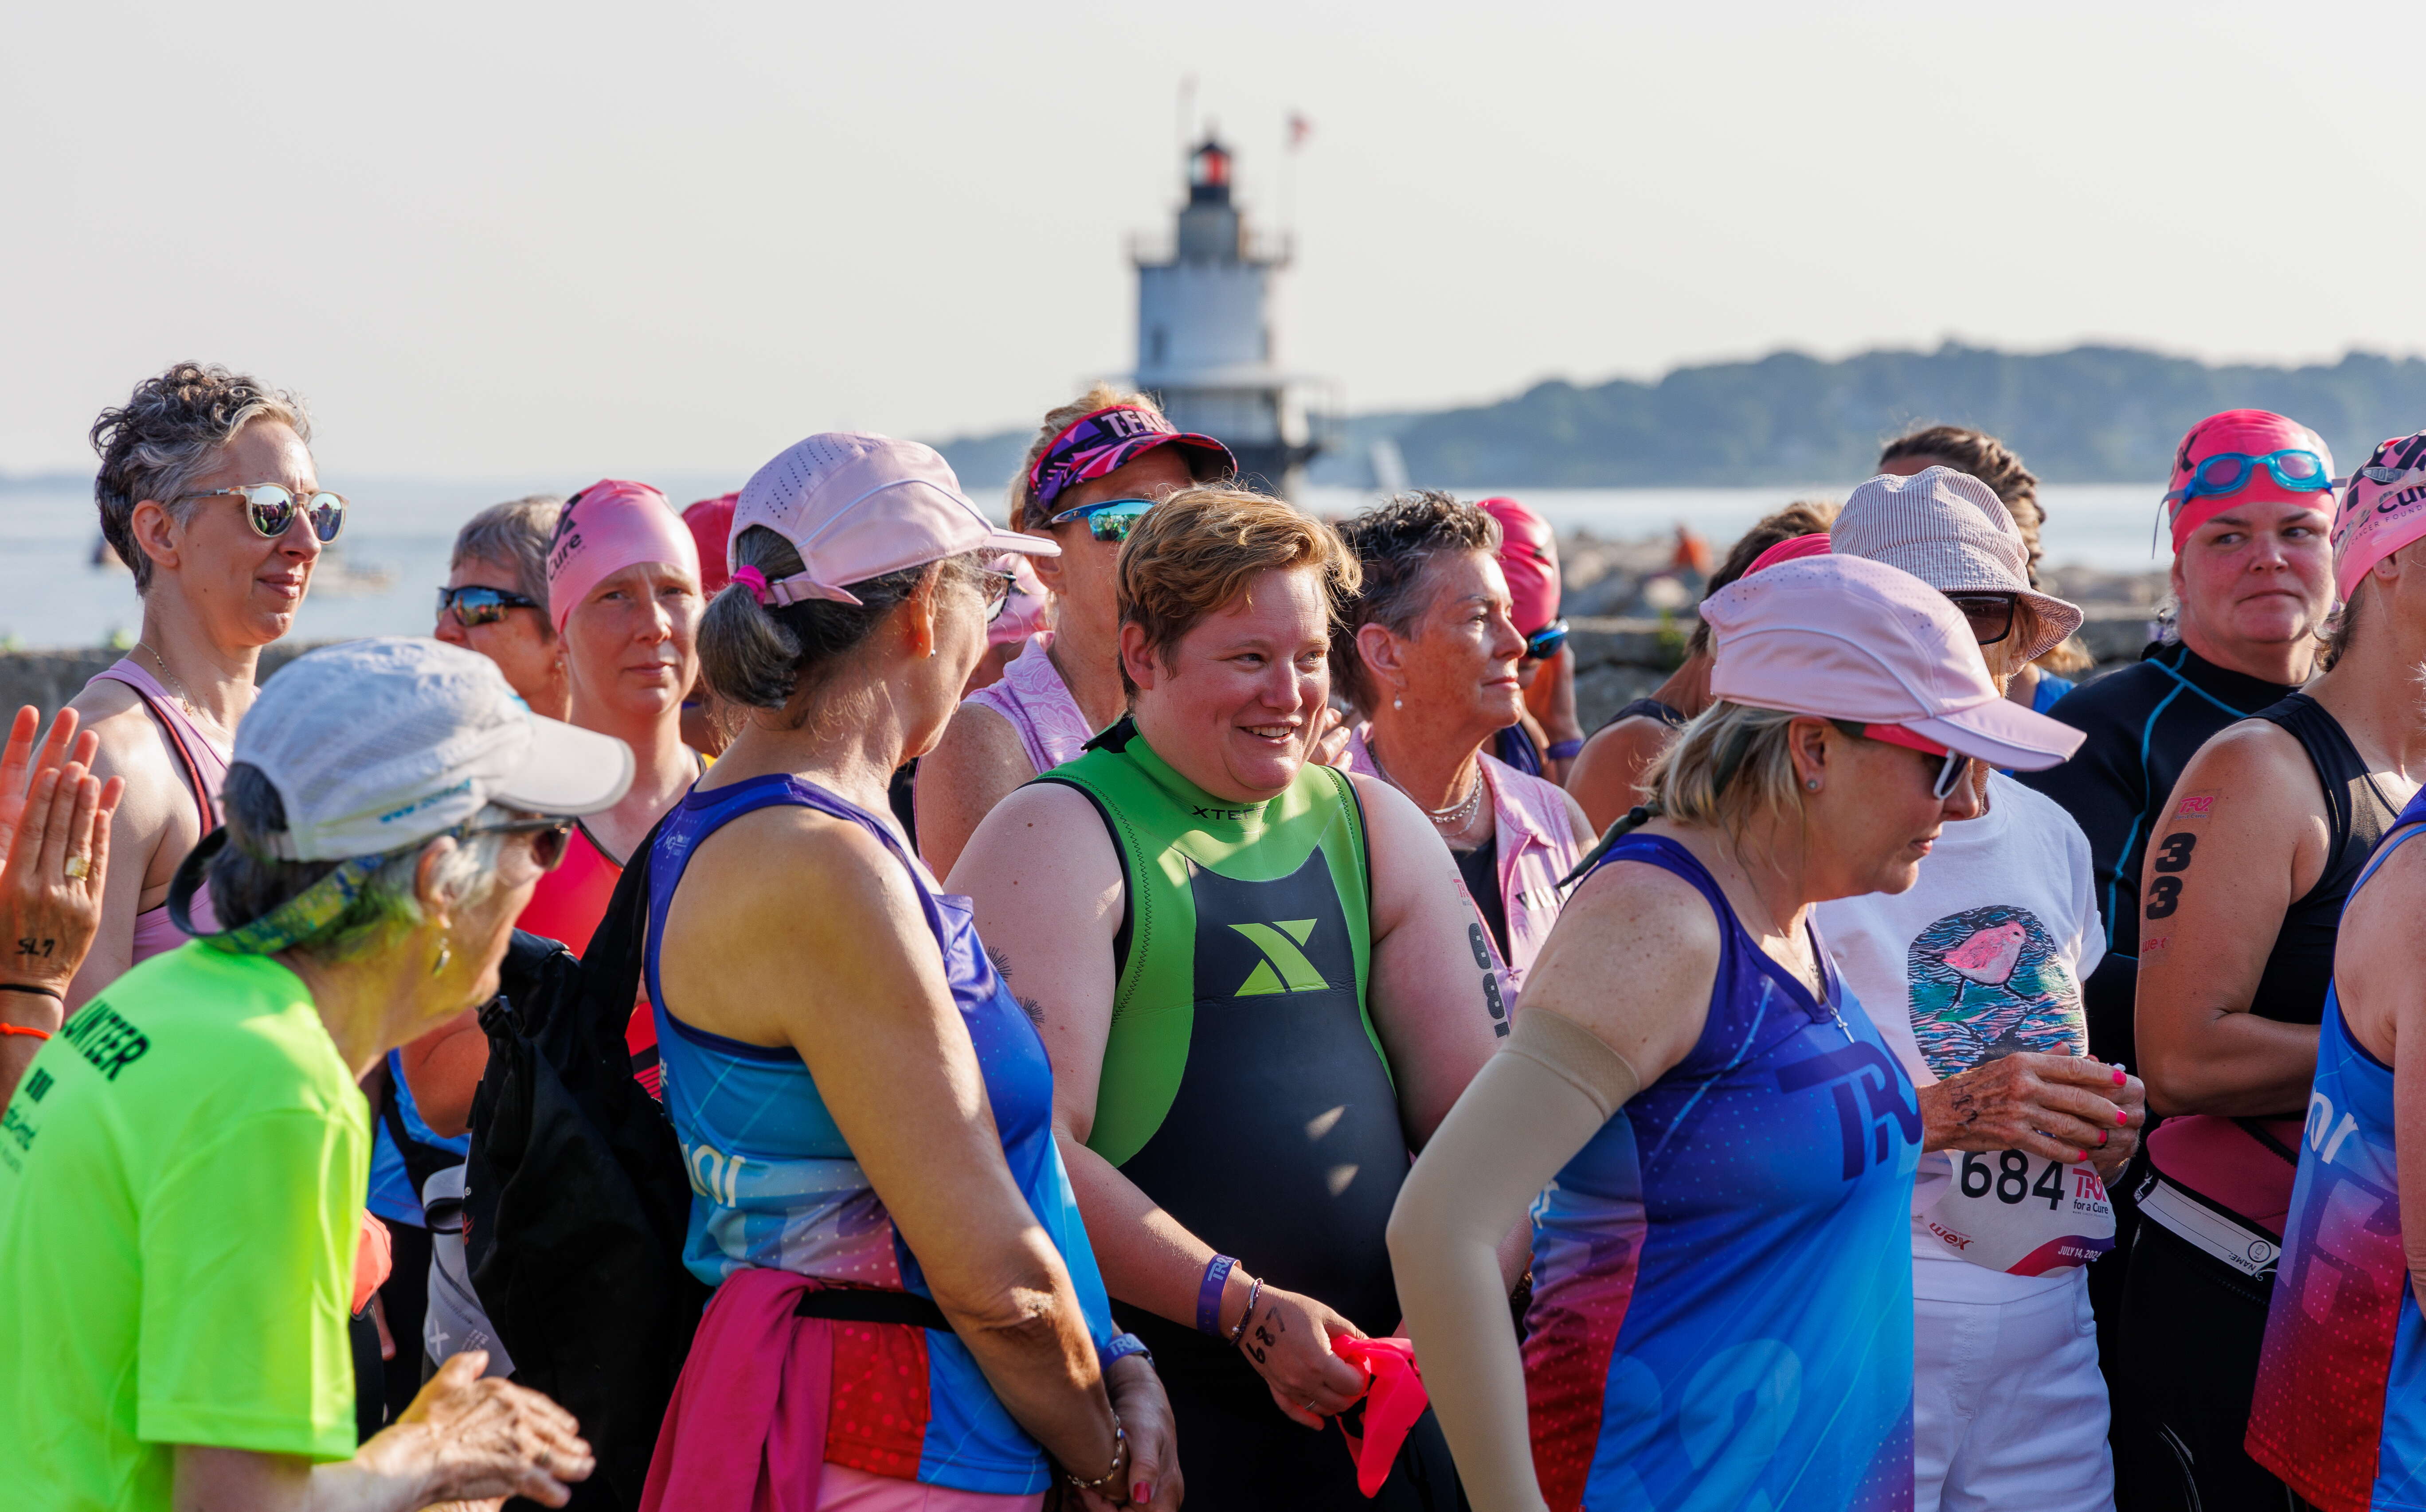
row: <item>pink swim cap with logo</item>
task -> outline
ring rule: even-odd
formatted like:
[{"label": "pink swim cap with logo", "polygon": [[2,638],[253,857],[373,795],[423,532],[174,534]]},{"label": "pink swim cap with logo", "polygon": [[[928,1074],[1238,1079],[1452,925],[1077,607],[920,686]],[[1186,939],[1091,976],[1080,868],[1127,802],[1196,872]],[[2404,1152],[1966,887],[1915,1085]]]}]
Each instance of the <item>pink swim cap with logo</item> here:
[{"label": "pink swim cap with logo", "polygon": [[2333,534],[2337,591],[2345,603],[2371,568],[2404,546],[2426,536],[2426,431],[2384,441],[2350,479],[2336,518]]},{"label": "pink swim cap with logo", "polygon": [[1519,633],[1530,636],[1558,620],[1561,587],[1555,532],[1539,515],[1514,499],[1496,497],[1482,500],[1478,507],[1499,523],[1504,536],[1497,558],[1511,592],[1512,619]]},{"label": "pink swim cap with logo", "polygon": [[2329,479],[2333,465],[2330,450],[2321,437],[2305,426],[2278,413],[2257,410],[2237,410],[2211,415],[2193,426],[2178,443],[2167,495],[2173,548],[2178,555],[2191,530],[2221,512],[2249,503],[2289,503],[2310,507],[2330,514],[2333,505],[2331,491],[2286,490],[2267,468],[2255,466],[2240,487],[2227,493],[2201,493],[2174,502],[2174,496],[2190,486],[2199,464],[2215,456],[2235,453],[2256,458],[2285,450],[2307,450],[2317,454]]},{"label": "pink swim cap with logo", "polygon": [[659,491],[641,483],[604,479],[574,495],[562,507],[547,559],[550,610],[556,630],[561,634],[572,610],[609,577],[639,563],[666,563],[686,572],[695,586],[700,580],[699,554],[691,531]]}]

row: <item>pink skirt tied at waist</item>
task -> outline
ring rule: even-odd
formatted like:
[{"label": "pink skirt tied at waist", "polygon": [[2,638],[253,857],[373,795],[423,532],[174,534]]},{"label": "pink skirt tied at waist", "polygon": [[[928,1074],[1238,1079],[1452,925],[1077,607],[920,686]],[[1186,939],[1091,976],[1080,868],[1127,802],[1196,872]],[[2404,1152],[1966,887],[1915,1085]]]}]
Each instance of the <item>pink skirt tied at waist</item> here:
[{"label": "pink skirt tied at waist", "polygon": [[644,1489],[641,1512],[1037,1512],[1042,1494],[1005,1495],[972,1492],[824,1464],[833,1385],[833,1322],[794,1313],[802,1292],[821,1286],[816,1279],[779,1269],[752,1267],[737,1271],[720,1285],[703,1316],[661,1426]]}]

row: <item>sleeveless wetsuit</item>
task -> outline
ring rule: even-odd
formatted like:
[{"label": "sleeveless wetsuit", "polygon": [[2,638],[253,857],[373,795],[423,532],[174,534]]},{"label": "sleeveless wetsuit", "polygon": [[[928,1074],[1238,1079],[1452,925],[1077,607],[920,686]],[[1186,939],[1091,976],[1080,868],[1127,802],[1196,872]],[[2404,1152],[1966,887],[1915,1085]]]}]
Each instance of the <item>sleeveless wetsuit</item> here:
[{"label": "sleeveless wetsuit", "polygon": [[1680,729],[1690,720],[1683,712],[1659,700],[1648,697],[1635,700],[1618,708],[1600,728],[1605,729],[1626,718],[1639,716],[1650,718],[1672,729]]},{"label": "sleeveless wetsuit", "polygon": [[[2133,1190],[2143,1218],[2127,1276],[2116,1437],[2118,1472],[2129,1488],[2182,1482],[2205,1507],[2281,1504],[2281,1486],[2242,1449],[2286,1216],[2293,1197],[2301,1118],[2240,1118],[2196,1115],[2165,1119],[2147,1138],[2147,1171]],[[2257,714],[2299,740],[2326,799],[2331,826],[2326,861],[2314,886],[2288,909],[2252,999],[2251,1012],[2280,1022],[2319,1023],[2328,999],[2339,914],[2375,844],[2397,817],[2337,720],[2310,697],[2296,692]],[[2146,1442],[2153,1436],[2186,1447],[2191,1469],[2182,1472]],[[2162,883],[2165,847],[2175,840],[2161,817],[2152,829]],[[2171,901],[2152,888],[2143,910],[2152,914]]]},{"label": "sleeveless wetsuit", "polygon": [[[2350,1034],[2336,993],[2329,989],[2321,1021],[2318,1068],[2299,1144],[2299,1165],[2266,1329],[2247,1440],[2250,1453],[2308,1501],[2327,1509],[2426,1508],[2426,1326],[2411,1295],[2411,1276],[2402,1239],[2393,1069],[2379,1061]],[[2395,828],[2351,890],[2354,893],[2395,849],[2426,831],[2426,792],[2402,811]]]},{"label": "sleeveless wetsuit", "polygon": [[1725,936],[1705,1027],[1686,1059],[1631,1099],[1563,1168],[1534,1205],[1534,1296],[1524,1350],[1535,1471],[1550,1508],[1908,1509],[1913,1505],[1913,1297],[1908,1214],[1923,1129],[1912,1083],[1812,937],[1828,992],[1820,1003],[1742,928],[1717,882],[1689,851],[1667,837],[1628,834],[1598,862],[1641,861],[1685,878],[1706,898]]},{"label": "sleeveless wetsuit", "polygon": [[[743,814],[774,805],[802,806],[863,826],[899,859],[910,876],[975,1049],[1010,1172],[1066,1263],[1098,1348],[1113,1337],[1102,1283],[1051,1129],[1051,1068],[1041,1039],[984,953],[964,898],[944,894],[883,821],[812,783],[771,774],[687,796],[661,829],[651,865],[646,971],[663,1063],[665,1102],[695,1188],[685,1263],[712,1286],[745,1266],[776,1267],[840,1283],[931,1295],[917,1264],[827,1111],[809,1070],[793,1049],[746,1044],[687,1025],[668,1009],[658,973],[663,925],[690,858],[714,831]],[[1000,1405],[965,1347],[951,1331],[880,1323],[836,1327],[825,1460],[868,1472],[973,1491],[1014,1495],[1041,1491],[1048,1482],[1046,1456]]]},{"label": "sleeveless wetsuit", "polygon": [[[220,826],[218,802],[232,754],[199,729],[160,682],[132,658],[122,658],[95,677],[121,683],[134,691],[158,725],[172,760],[197,805],[202,835],[206,836]],[[166,904],[139,912],[135,919],[131,965],[182,946],[189,937],[170,920]],[[218,927],[205,887],[193,899],[190,916],[197,927],[206,932]]]},{"label": "sleeveless wetsuit", "polygon": [[[1390,1070],[1367,1013],[1370,885],[1363,816],[1348,774],[1309,763],[1279,797],[1244,806],[1205,793],[1168,766],[1124,717],[1043,780],[1079,789],[1098,809],[1123,862],[1124,911],[1116,944],[1117,989],[1089,1145],[1197,1237],[1270,1284],[1317,1297],[1377,1337],[1400,1322],[1383,1231],[1410,1162]],[[1174,1407],[1191,1508],[1365,1506],[1341,1442],[1286,1421],[1247,1359],[1227,1343],[1117,1301],[1113,1315],[1150,1345]],[[1382,1495],[1380,1506],[1452,1505],[1455,1488],[1435,1423],[1427,1415]]]}]

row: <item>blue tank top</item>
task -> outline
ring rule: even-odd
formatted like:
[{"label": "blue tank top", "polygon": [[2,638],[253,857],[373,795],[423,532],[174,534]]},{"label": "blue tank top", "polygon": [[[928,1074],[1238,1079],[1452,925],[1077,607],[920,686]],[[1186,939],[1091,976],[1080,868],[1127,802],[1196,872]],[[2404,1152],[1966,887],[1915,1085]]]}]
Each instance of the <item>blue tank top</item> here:
[{"label": "blue tank top", "polygon": [[1533,1206],[1535,1293],[1524,1353],[1536,1473],[1550,1508],[1907,1509],[1912,1505],[1913,1299],[1908,1211],[1923,1130],[1912,1084],[1813,941],[1827,991],[1820,1002],[1741,927],[1714,877],[1673,839],[1633,834],[1613,844],[1601,862],[1642,861],[1685,878],[1706,897],[1725,936],[1704,1029],[1686,1059],[1631,1099],[1561,1170]]},{"label": "blue tank top", "polygon": [[[375,1116],[373,1155],[369,1173],[366,1206],[371,1213],[385,1220],[425,1228],[426,1219],[419,1192],[415,1189],[402,1153],[396,1145],[386,1119]],[[387,1073],[408,1136],[420,1144],[450,1152],[460,1160],[468,1157],[471,1135],[438,1136],[423,1118],[403,1074],[399,1050],[387,1052]]]},{"label": "blue tank top", "polygon": [[[1051,1129],[1052,1070],[1039,1035],[991,963],[972,925],[967,899],[943,893],[882,820],[817,786],[778,773],[687,795],[665,823],[652,856],[646,971],[661,1058],[665,1103],[695,1190],[684,1259],[693,1273],[713,1286],[743,1267],[777,1267],[835,1282],[931,1295],[913,1256],[825,1107],[807,1068],[793,1049],[750,1045],[684,1024],[658,979],[662,930],[691,855],[718,828],[745,813],[774,805],[802,806],[863,826],[900,859],[914,884],[977,1054],[1010,1172],[1066,1263],[1098,1348],[1112,1338],[1108,1302]],[[966,1348],[951,1331],[881,1325],[835,1327],[833,1390],[825,1460],[879,1474],[989,1494],[1027,1494],[1043,1489],[1050,1477],[1045,1455],[997,1402]],[[803,992],[816,993],[814,972],[802,971]]]},{"label": "blue tank top", "polygon": [[[2310,1503],[2325,1507],[2426,1508],[2426,1326],[2411,1295],[2410,1272],[2402,1246],[2395,1136],[2394,1073],[2352,1036],[2329,986],[2321,1027],[2318,1061],[2264,1338],[2247,1439],[2249,1453]],[[2426,791],[2410,800],[2351,890],[2352,899],[2397,847],[2426,830]]]}]

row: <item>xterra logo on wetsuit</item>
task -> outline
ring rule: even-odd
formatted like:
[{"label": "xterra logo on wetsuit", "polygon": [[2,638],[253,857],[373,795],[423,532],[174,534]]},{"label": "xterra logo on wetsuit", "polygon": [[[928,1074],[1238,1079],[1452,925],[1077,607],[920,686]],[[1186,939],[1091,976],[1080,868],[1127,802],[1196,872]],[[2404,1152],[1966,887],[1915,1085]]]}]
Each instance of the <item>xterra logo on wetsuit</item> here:
[{"label": "xterra logo on wetsuit", "polygon": [[1318,849],[1291,876],[1262,882],[1244,881],[1192,865],[1189,885],[1196,913],[1194,989],[1197,1002],[1354,989],[1356,979],[1353,956],[1332,873]]},{"label": "xterra logo on wetsuit", "polygon": [[1895,1147],[1887,1123],[1892,1119],[1906,1142],[1918,1144],[1922,1132],[1920,1114],[1900,1088],[1901,1071],[1879,1046],[1859,1042],[1779,1068],[1775,1073],[1779,1089],[1789,1094],[1828,1084],[1839,1125],[1844,1180],[1858,1179],[1872,1160],[1884,1165],[1891,1160]]}]

